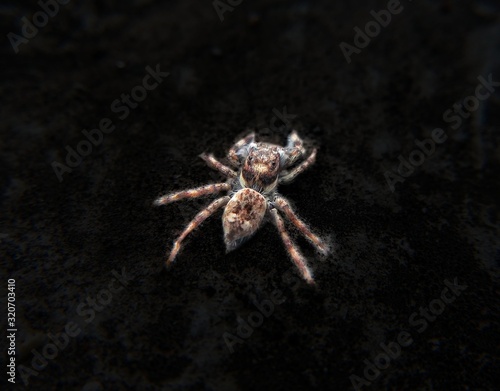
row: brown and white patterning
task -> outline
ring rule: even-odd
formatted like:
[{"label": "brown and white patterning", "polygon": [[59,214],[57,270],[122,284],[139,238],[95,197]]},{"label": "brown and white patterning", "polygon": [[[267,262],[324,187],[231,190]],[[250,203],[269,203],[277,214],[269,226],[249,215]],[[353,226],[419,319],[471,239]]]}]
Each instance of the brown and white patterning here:
[{"label": "brown and white patterning", "polygon": [[278,185],[289,183],[314,163],[316,156],[316,149],[301,163],[291,168],[305,153],[302,140],[294,130],[289,136],[285,147],[263,142],[256,142],[254,132],[237,142],[229,151],[227,157],[235,169],[229,167],[220,162],[212,155],[205,154],[199,155],[210,167],[217,170],[228,178],[226,182],[211,184],[192,189],[170,193],[157,199],[154,205],[162,205],[183,199],[200,197],[226,191],[227,195],[217,199],[197,214],[175,241],[167,260],[167,265],[171,264],[177,256],[183,240],[206,219],[219,209],[225,207],[222,219],[226,248],[228,252],[234,250],[253,236],[266,220],[270,219],[277,229],[288,253],[303,277],[309,283],[313,285],[314,281],[306,260],[290,237],[286,229],[280,211],[322,255],[327,255],[329,251],[327,244],[310,230],[308,226],[297,216],[287,200],[276,191]]}]

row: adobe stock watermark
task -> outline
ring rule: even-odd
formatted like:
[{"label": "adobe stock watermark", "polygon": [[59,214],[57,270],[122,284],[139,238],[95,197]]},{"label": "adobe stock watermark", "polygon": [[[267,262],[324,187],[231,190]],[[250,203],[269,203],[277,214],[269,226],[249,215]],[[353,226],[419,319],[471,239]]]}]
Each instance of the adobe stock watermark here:
[{"label": "adobe stock watermark", "polygon": [[387,8],[377,11],[371,10],[370,13],[373,19],[366,23],[364,27],[364,31],[357,26],[353,28],[355,33],[353,40],[353,45],[346,42],[341,42],[339,46],[348,64],[352,61],[351,56],[354,54],[360,54],[362,49],[366,48],[370,44],[371,40],[377,37],[383,28],[387,27],[391,21],[393,16],[401,13],[404,9],[403,5],[401,5],[399,0],[389,0],[387,4]]},{"label": "adobe stock watermark", "polygon": [[[365,365],[363,372],[363,376],[352,374],[349,378],[354,389],[357,391],[361,390],[363,386],[369,386],[380,376],[381,372],[389,367],[392,361],[397,359],[401,355],[402,347],[409,347],[414,341],[411,331],[401,330],[395,339],[387,344],[383,342],[380,344],[381,352],[371,360],[365,359],[363,362]],[[444,280],[445,287],[442,291],[440,297],[431,301],[427,307],[420,307],[419,312],[415,312],[410,315],[408,321],[410,326],[414,328],[418,334],[422,333],[428,328],[429,324],[435,321],[439,315],[443,313],[446,307],[455,301],[469,286],[459,284],[458,279],[454,277],[454,281]]]},{"label": "adobe stock watermark", "polygon": [[22,36],[11,31],[6,35],[16,55],[19,51],[19,46],[22,44],[26,44],[38,34],[39,30],[45,27],[51,18],[55,17],[60,12],[60,5],[67,5],[71,0],[41,0],[37,2],[41,10],[34,13],[31,22],[25,15],[21,19],[22,23],[21,32]]},{"label": "adobe stock watermark", "polygon": [[99,313],[109,306],[115,295],[126,287],[132,279],[125,274],[125,269],[122,267],[121,274],[114,270],[112,272],[113,278],[105,289],[101,289],[95,297],[87,296],[86,301],[80,303],[76,308],[76,312],[79,317],[67,322],[63,330],[59,333],[47,332],[47,339],[51,341],[47,343],[40,349],[31,349],[32,357],[31,366],[19,365],[17,369],[19,376],[23,381],[24,385],[28,385],[31,376],[36,376],[47,367],[50,361],[56,359],[61,352],[70,344],[70,338],[75,338],[81,334],[83,326],[87,325],[95,319],[96,313]]},{"label": "adobe stock watermark", "polygon": [[252,302],[256,309],[247,316],[246,320],[239,316],[237,318],[238,326],[236,331],[237,335],[225,331],[223,335],[224,341],[231,354],[235,351],[233,347],[237,344],[243,344],[246,339],[250,338],[256,328],[260,327],[264,322],[265,318],[269,318],[274,312],[276,306],[285,302],[286,300],[280,290],[274,290],[271,294],[269,299],[265,299],[259,302],[254,294]]},{"label": "adobe stock watermark", "polygon": [[224,13],[227,12],[231,12],[239,5],[244,1],[242,0],[213,0],[212,4],[221,22],[225,21],[224,20]]},{"label": "adobe stock watermark", "polygon": [[[84,129],[82,132],[85,138],[78,143],[75,148],[68,145],[65,148],[67,152],[64,164],[54,160],[51,165],[59,181],[62,182],[64,173],[71,173],[73,169],[80,165],[85,157],[92,153],[93,147],[97,147],[103,142],[104,134],[110,134],[115,130],[116,126],[110,118],[104,117],[99,122],[99,126],[89,131]],[[145,66],[146,74],[142,79],[142,83],[132,88],[130,93],[122,93],[119,99],[115,99],[110,106],[110,110],[114,113],[118,115],[118,119],[123,121],[129,116],[130,110],[138,107],[139,103],[145,100],[150,92],[157,88],[170,73],[160,71],[160,64],[156,64],[155,70],[149,66]]]},{"label": "adobe stock watermark", "polygon": [[[276,289],[265,299],[259,301],[255,295],[251,298],[252,302],[256,309],[244,318],[238,315],[237,318],[238,325],[236,329],[236,335],[227,331],[223,333],[222,337],[230,353],[234,353],[236,345],[241,345],[250,338],[256,329],[264,324],[265,319],[270,317],[275,311],[277,306],[284,303],[286,300],[281,290]],[[298,277],[296,267],[292,265],[282,276],[282,281],[287,284],[292,291],[296,291],[300,287],[305,285],[304,279]],[[314,265],[308,265],[314,275],[315,268]]]},{"label": "adobe stock watermark", "polygon": [[[266,136],[270,135],[274,132],[278,131],[280,127],[284,125],[287,130],[292,130],[293,128],[291,120],[296,119],[297,115],[288,113],[287,107],[288,106],[284,105],[281,111],[276,108],[272,109],[273,116],[271,118],[269,122],[269,126],[261,128],[259,124],[256,130],[258,136]],[[280,121],[283,125],[279,125]]]},{"label": "adobe stock watermark", "polygon": [[[449,138],[442,128],[435,128],[431,133],[431,137],[421,140],[415,139],[416,148],[411,151],[406,159],[401,155],[398,156],[399,166],[391,171],[386,169],[384,176],[391,191],[394,192],[397,183],[404,183],[406,179],[414,173],[416,168],[420,166],[430,157],[435,153],[436,148],[436,144],[442,144]],[[480,76],[477,78],[479,82],[475,89],[475,94],[466,97],[459,102],[453,104],[452,108],[445,111],[442,117],[445,122],[452,123],[451,128],[455,130],[459,128],[463,119],[470,117],[471,113],[478,109],[481,101],[488,99],[495,90],[495,87],[500,86],[500,82],[495,82],[492,78],[492,74],[489,74],[487,78]]]}]

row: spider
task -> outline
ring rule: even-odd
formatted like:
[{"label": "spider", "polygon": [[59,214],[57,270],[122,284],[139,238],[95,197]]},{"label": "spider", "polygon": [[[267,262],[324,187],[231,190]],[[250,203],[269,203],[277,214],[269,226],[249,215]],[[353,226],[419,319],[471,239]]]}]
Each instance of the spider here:
[{"label": "spider", "polygon": [[307,283],[315,284],[306,260],[290,237],[279,212],[283,213],[290,221],[321,254],[327,255],[329,251],[328,245],[310,230],[308,226],[298,217],[287,200],[276,191],[278,185],[289,183],[314,163],[316,158],[316,149],[301,163],[291,168],[305,153],[303,142],[296,131],[292,131],[284,147],[273,144],[255,141],[255,133],[251,133],[237,142],[230,149],[226,157],[236,170],[220,162],[211,154],[202,153],[200,156],[208,166],[220,172],[228,178],[226,182],[210,184],[192,189],[169,193],[155,200],[154,205],[164,205],[176,201],[210,195],[225,191],[229,193],[214,201],[196,215],[174,242],[166,263],[169,267],[175,259],[185,238],[205,220],[221,208],[225,207],[222,219],[224,238],[227,252],[234,250],[250,239],[266,220],[271,220],[278,230],[287,252]]}]

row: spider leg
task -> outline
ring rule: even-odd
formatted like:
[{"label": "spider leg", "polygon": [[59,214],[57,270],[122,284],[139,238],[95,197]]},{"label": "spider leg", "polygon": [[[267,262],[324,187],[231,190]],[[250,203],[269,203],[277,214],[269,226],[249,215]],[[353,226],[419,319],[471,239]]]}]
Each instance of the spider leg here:
[{"label": "spider leg", "polygon": [[203,196],[212,194],[223,191],[227,191],[231,189],[231,185],[227,183],[214,183],[216,184],[211,184],[192,189],[175,192],[164,195],[160,197],[154,201],[154,205],[164,205],[176,201],[183,199],[190,198],[195,198]]},{"label": "spider leg", "polygon": [[288,233],[285,228],[283,220],[279,215],[277,210],[273,208],[270,211],[274,223],[278,230],[285,247],[291,258],[299,270],[306,282],[310,284],[315,284],[310,270],[305,259],[291,239]]},{"label": "spider leg", "polygon": [[317,150],[315,149],[314,149],[308,158],[296,167],[290,171],[284,173],[279,179],[279,183],[282,184],[286,184],[292,181],[293,180],[300,174],[308,168],[313,164],[315,163]]},{"label": "spider leg", "polygon": [[250,144],[254,143],[255,137],[255,133],[253,132],[241,139],[233,145],[229,151],[227,156],[229,160],[234,166],[238,167],[246,156],[247,152],[243,152],[242,149]]},{"label": "spider leg", "polygon": [[207,164],[210,167],[218,171],[224,175],[230,178],[235,178],[237,175],[237,173],[229,167],[220,162],[211,154],[202,153],[200,156]]},{"label": "spider leg", "polygon": [[181,244],[188,234],[198,227],[201,223],[209,217],[215,212],[219,209],[224,206],[229,202],[230,198],[229,196],[224,196],[214,201],[196,215],[186,227],[179,237],[174,241],[174,244],[166,263],[168,267],[174,260],[181,247]]},{"label": "spider leg", "polygon": [[308,226],[299,218],[293,210],[288,200],[283,197],[278,195],[274,200],[274,203],[279,210],[285,214],[285,215],[292,223],[313,245],[318,251],[324,255],[328,254],[329,250],[328,246],[316,235],[312,233]]},{"label": "spider leg", "polygon": [[286,159],[283,165],[286,167],[291,165],[305,153],[305,150],[303,146],[303,142],[301,138],[300,138],[294,129],[288,137],[287,144],[285,148],[286,154]]}]

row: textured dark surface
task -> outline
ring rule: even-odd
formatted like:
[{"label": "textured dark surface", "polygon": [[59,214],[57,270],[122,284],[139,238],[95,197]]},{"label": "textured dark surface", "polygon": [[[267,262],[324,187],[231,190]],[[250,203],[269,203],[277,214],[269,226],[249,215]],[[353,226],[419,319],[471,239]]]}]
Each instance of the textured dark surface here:
[{"label": "textured dark surface", "polygon": [[[405,329],[415,340],[365,389],[460,390],[493,390],[498,383],[499,275],[499,156],[500,94],[495,92],[455,130],[443,120],[443,113],[476,89],[478,75],[500,80],[500,8],[493,2],[420,1],[402,2],[404,8],[348,65],[338,45],[343,41],[353,44],[354,28],[371,21],[370,10],[386,8],[386,2],[360,2],[244,1],[220,21],[211,2],[70,1],[17,55],[4,37],[1,58],[1,228],[2,270],[17,281],[17,366],[31,367],[32,348],[40,352],[49,341],[47,333],[61,333],[68,321],[79,320],[83,331],[25,386],[18,372],[14,389],[53,390],[263,390],[352,389],[351,375],[363,376],[364,367]],[[296,117],[290,123],[319,151],[316,165],[280,191],[293,202],[300,216],[334,244],[334,254],[322,261],[304,239],[296,240],[316,271],[317,289],[287,277],[296,275],[274,228],[269,224],[238,251],[225,255],[219,214],[191,235],[171,271],[163,269],[165,251],[184,226],[209,200],[189,201],[154,209],[151,202],[162,193],[221,180],[197,156],[206,150],[220,157],[251,126],[266,140],[283,144],[291,128],[277,121],[279,129],[267,131],[275,109],[284,108]],[[428,138],[435,127],[445,128],[448,139],[392,193],[383,174],[415,148],[414,139]],[[117,128],[59,183],[50,163],[65,160],[65,145],[75,147],[83,138],[81,130],[94,128],[107,116]],[[111,102],[141,83],[147,65],[171,74],[123,121],[110,110]],[[269,299],[276,289],[284,301],[231,353],[223,338],[225,332],[238,336],[238,325],[257,309],[253,302]],[[408,318],[440,297],[447,278],[468,286],[421,334]],[[131,280],[90,323],[83,321],[76,308],[107,287],[121,268]],[[2,36],[21,30],[20,17],[40,10],[34,2],[11,2],[0,9]]]}]

